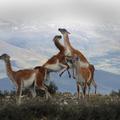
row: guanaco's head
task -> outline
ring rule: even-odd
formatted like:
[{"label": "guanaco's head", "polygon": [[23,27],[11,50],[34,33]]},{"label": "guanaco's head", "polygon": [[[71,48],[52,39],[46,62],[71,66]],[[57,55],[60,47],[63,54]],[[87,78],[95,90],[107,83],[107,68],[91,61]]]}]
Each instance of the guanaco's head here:
[{"label": "guanaco's head", "polygon": [[80,57],[78,56],[66,56],[66,60],[71,63],[74,64],[80,60]]},{"label": "guanaco's head", "polygon": [[77,62],[81,59],[80,58],[79,56],[75,56],[72,58],[73,62],[73,63]]},{"label": "guanaco's head", "polygon": [[71,33],[66,30],[67,29],[62,28],[60,28],[57,30],[61,32],[61,34],[65,34],[65,33],[69,34]]},{"label": "guanaco's head", "polygon": [[59,40],[63,37],[60,35],[56,35],[53,39],[53,41]]},{"label": "guanaco's head", "polygon": [[8,62],[10,60],[10,56],[7,54],[3,54],[0,56],[0,60],[5,60],[3,61]]}]

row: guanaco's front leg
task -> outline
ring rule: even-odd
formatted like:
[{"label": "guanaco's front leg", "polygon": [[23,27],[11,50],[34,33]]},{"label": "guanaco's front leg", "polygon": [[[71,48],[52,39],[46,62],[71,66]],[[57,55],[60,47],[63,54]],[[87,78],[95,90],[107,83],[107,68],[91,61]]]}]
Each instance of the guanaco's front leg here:
[{"label": "guanaco's front leg", "polygon": [[71,77],[71,75],[68,69],[69,69],[69,66],[68,65],[60,64],[61,68],[62,66],[63,68],[60,72],[59,76],[61,77],[63,73],[67,70],[69,77],[70,79]]},{"label": "guanaco's front leg", "polygon": [[73,79],[76,79],[75,74],[76,74],[75,69],[76,68],[72,67]]}]

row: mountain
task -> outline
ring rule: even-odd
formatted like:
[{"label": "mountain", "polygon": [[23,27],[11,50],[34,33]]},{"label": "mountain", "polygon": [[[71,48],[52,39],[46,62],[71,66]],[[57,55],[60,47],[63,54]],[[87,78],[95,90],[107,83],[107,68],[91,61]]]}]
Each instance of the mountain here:
[{"label": "mountain", "polygon": [[5,90],[9,91],[12,90],[13,90],[14,86],[11,81],[7,78],[2,78],[4,79],[0,79],[0,90],[4,91]]},{"label": "mountain", "polygon": [[[118,75],[108,72],[100,70],[96,70],[95,73],[95,78],[97,85],[97,92],[100,93],[104,94],[109,93],[113,90],[114,90],[118,91],[116,90],[120,89],[120,75]],[[56,74],[54,78],[52,76],[53,80],[55,78],[56,78],[55,82],[57,85],[60,91],[69,91],[73,93],[76,92],[76,85],[75,80],[71,79],[69,79],[67,73],[62,76],[64,77],[58,78],[58,74],[57,76]],[[92,86],[92,91],[94,91],[94,89]]]},{"label": "mountain", "polygon": [[[111,92],[112,90],[116,90],[116,92],[119,88],[120,90],[120,75],[118,75],[111,73],[100,70],[96,70],[95,75],[95,79],[98,87],[97,90],[98,93],[107,94]],[[60,78],[58,74],[56,73],[52,73],[51,76],[51,81],[54,81],[57,86],[58,86],[58,90],[64,92],[66,91],[69,92],[75,93],[76,91],[76,83],[74,79],[69,79],[67,73],[63,74],[64,75]],[[8,78],[4,78],[0,80],[0,90],[9,90],[14,88],[15,87],[11,84],[9,79]],[[94,89],[92,86],[92,91],[93,93]]]},{"label": "mountain", "polygon": [[95,79],[97,82],[99,92],[100,91],[103,93],[107,93],[112,91],[110,90],[116,90],[120,89],[120,75],[115,74],[108,72],[100,70],[97,70],[95,73]]}]

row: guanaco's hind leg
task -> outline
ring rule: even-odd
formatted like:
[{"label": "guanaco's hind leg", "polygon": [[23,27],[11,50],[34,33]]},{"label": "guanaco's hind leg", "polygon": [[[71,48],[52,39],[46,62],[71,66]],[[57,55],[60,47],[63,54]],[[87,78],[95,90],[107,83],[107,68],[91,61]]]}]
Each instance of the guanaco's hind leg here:
[{"label": "guanaco's hind leg", "polygon": [[87,85],[86,83],[81,83],[82,93],[82,98],[84,99],[86,97],[86,93]]},{"label": "guanaco's hind leg", "polygon": [[75,74],[75,68],[72,68],[73,78],[74,79],[76,79]]},{"label": "guanaco's hind leg", "polygon": [[88,85],[88,97],[90,97],[90,91],[91,87],[92,86]]},{"label": "guanaco's hind leg", "polygon": [[84,98],[86,95],[86,87],[84,85],[83,92]]},{"label": "guanaco's hind leg", "polygon": [[97,90],[97,85],[94,79],[93,78],[92,83],[95,89],[95,95]]},{"label": "guanaco's hind leg", "polygon": [[16,97],[17,104],[21,104],[21,100],[22,90],[22,84],[20,84],[17,88],[17,99]]},{"label": "guanaco's hind leg", "polygon": [[35,80],[34,82],[30,89],[33,99],[34,98],[36,97],[36,93],[35,86]]},{"label": "guanaco's hind leg", "polygon": [[46,99],[51,98],[51,96],[49,92],[48,91],[47,87],[45,85],[41,85],[43,86],[39,87],[40,89],[45,91],[45,95]]},{"label": "guanaco's hind leg", "polygon": [[77,82],[76,86],[77,84],[77,91],[78,99],[80,99],[80,84]]}]

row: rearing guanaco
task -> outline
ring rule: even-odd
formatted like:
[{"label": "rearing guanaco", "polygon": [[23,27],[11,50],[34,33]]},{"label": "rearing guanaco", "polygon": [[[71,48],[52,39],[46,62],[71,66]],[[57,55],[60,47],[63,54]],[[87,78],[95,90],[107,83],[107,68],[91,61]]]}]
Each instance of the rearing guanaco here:
[{"label": "rearing guanaco", "polygon": [[[61,28],[57,29],[61,32],[64,38],[64,43],[66,50],[64,54],[67,56],[73,56],[71,57],[77,56],[81,59],[80,60],[89,64],[90,65],[86,68],[81,67],[79,73],[80,71],[79,75],[80,73],[83,77],[84,75],[84,80],[87,81],[92,81],[93,79],[94,72],[93,71],[94,67],[93,69],[94,66],[89,63],[83,54],[79,51],[73,48],[69,40],[69,38],[68,34],[70,34],[67,30],[63,28],[64,29]],[[86,95],[86,87],[88,86],[84,85],[84,95]],[[95,85],[94,83],[95,89],[96,92],[96,84],[94,80]],[[77,89],[78,87],[77,91],[79,91],[79,87],[77,84]],[[79,98],[79,95],[78,96]]]},{"label": "rearing guanaco", "polygon": [[65,58],[64,51],[65,51],[64,46],[59,43],[59,41],[61,38],[61,36],[60,35],[56,35],[53,39],[54,43],[56,46],[60,51],[60,52],[49,59],[43,66],[45,68],[49,71],[47,72],[59,72],[60,70],[60,76],[61,76],[63,72],[67,70],[70,78],[71,76],[69,70],[68,72],[69,66],[66,61],[66,56]]},{"label": "rearing guanaco", "polygon": [[[76,76],[75,74],[76,78],[76,82],[78,94],[78,99],[80,96],[80,90],[79,86],[81,86],[83,95],[82,97],[84,98],[85,90],[85,89],[88,85],[88,96],[90,92],[90,88],[91,82],[94,86],[95,84],[95,80],[94,82],[93,75],[91,81],[90,79],[86,79],[86,77],[90,77],[88,76],[90,71],[81,71],[80,61],[80,57],[76,56],[74,56],[73,61],[73,63],[75,67],[75,72]],[[86,73],[87,72],[89,73]]]}]

